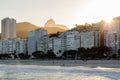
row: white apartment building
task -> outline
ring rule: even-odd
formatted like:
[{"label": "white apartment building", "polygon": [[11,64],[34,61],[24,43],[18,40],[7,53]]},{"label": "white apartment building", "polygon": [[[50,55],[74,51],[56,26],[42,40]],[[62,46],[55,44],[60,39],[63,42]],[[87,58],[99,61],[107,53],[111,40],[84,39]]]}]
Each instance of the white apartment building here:
[{"label": "white apartment building", "polygon": [[61,33],[59,36],[61,39],[61,53],[65,53],[63,52],[67,50],[66,43],[67,45],[66,40],[66,33],[68,32],[63,32],[65,33]]},{"label": "white apartment building", "polygon": [[17,39],[16,42],[16,52],[17,54],[22,53],[26,53],[27,49],[26,46],[27,48],[26,41],[25,39]]},{"label": "white apartment building", "polygon": [[80,46],[80,33],[77,31],[73,30],[71,31],[67,31],[66,34],[66,50],[78,50],[78,49]]},{"label": "white apartment building", "polygon": [[97,47],[99,46],[100,39],[99,32],[97,31],[85,31],[80,33],[81,37],[80,40],[81,44],[80,42],[81,46],[80,47],[88,48]]},{"label": "white apartment building", "polygon": [[46,53],[47,53],[48,49],[48,45],[49,37],[48,35],[45,35],[41,37],[37,42],[37,51],[42,51]]},{"label": "white apartment building", "polygon": [[47,30],[40,28],[39,29],[33,30],[28,32],[28,40],[27,44],[28,54],[32,55],[33,52],[37,51],[37,43],[40,39],[42,37],[46,35],[48,35],[48,34]]},{"label": "white apartment building", "polygon": [[120,20],[119,19],[117,20],[113,20],[111,25],[110,23],[108,26],[108,23],[105,27],[107,28],[105,28],[106,32],[104,38],[105,36],[105,44],[107,47],[111,47],[112,49],[112,53],[116,53],[115,54],[119,51],[117,50],[120,49]]},{"label": "white apartment building", "polygon": [[53,50],[53,38],[51,37],[49,37],[48,46],[48,50]]},{"label": "white apartment building", "polygon": [[80,46],[80,33],[78,31],[74,30],[70,30],[61,34],[60,35],[59,37],[61,38],[61,45],[62,45],[61,49],[62,53],[67,50],[78,50],[78,49]]},{"label": "white apartment building", "polygon": [[24,40],[20,39],[1,39],[0,42],[0,54],[13,54],[13,53],[17,54],[21,53],[25,53],[26,50]]},{"label": "white apartment building", "polygon": [[118,43],[119,45],[118,36],[116,33],[107,33],[105,36],[105,43],[106,41],[105,45],[112,48],[112,53],[116,53],[119,48],[119,47]]},{"label": "white apartment building", "polygon": [[9,38],[16,38],[16,20],[15,19],[11,19],[7,17],[8,18],[4,18],[1,22],[1,27],[2,39]]},{"label": "white apartment building", "polygon": [[56,36],[53,40],[53,47],[54,45],[53,50],[56,55],[57,57],[58,55],[58,57],[62,55],[61,50],[62,45],[61,42],[61,38],[57,37]]},{"label": "white apartment building", "polygon": [[3,45],[1,44],[3,44],[1,39],[0,41],[0,54],[3,53]]},{"label": "white apartment building", "polygon": [[62,49],[61,38],[59,37],[50,37],[49,39],[48,48],[49,50],[53,50],[53,52],[54,52],[57,57],[58,55],[58,57],[62,55],[61,49],[62,51],[61,47]]}]

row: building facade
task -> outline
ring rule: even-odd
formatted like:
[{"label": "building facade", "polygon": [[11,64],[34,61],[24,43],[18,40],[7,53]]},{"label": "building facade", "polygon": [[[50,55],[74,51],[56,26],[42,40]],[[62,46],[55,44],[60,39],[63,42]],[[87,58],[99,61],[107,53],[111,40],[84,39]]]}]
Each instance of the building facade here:
[{"label": "building facade", "polygon": [[50,37],[49,40],[48,46],[48,50],[53,50],[53,52],[54,52],[57,57],[58,55],[58,57],[62,55],[62,51],[61,53],[62,47],[62,46],[61,42],[62,44],[61,39],[60,37]]},{"label": "building facade", "polygon": [[1,39],[0,42],[0,54],[14,54],[25,53],[26,51],[25,44],[24,40],[20,39],[15,39],[17,38],[13,39]]},{"label": "building facade", "polygon": [[61,50],[63,54],[64,51],[71,50],[78,50],[78,49],[80,46],[80,33],[78,31],[74,30],[70,30],[68,31],[67,31],[59,35],[59,36],[61,39],[61,47],[62,45]]},{"label": "building facade", "polygon": [[33,52],[37,51],[37,42],[39,42],[40,38],[46,35],[48,35],[48,34],[47,30],[39,28],[40,29],[33,30],[28,32],[28,40],[27,44],[28,54],[32,55]]},{"label": "building facade", "polygon": [[74,30],[69,30],[71,31],[67,31],[66,36],[66,50],[78,50],[78,49],[80,46],[80,33],[79,32]]},{"label": "building facade", "polygon": [[120,49],[120,20],[118,19],[113,19],[112,24],[107,25],[109,24],[105,25],[106,29],[105,27],[106,32],[104,36],[105,40],[104,41],[106,46],[111,48],[111,52],[114,54],[117,54],[118,53],[118,49]]},{"label": "building facade", "polygon": [[41,37],[37,42],[37,51],[42,51],[46,53],[47,53],[48,49],[49,36],[47,35],[45,35]]},{"label": "building facade", "polygon": [[61,53],[65,53],[63,52],[67,50],[66,45],[67,44],[66,41],[66,32],[62,33],[58,36],[61,38]]},{"label": "building facade", "polygon": [[2,39],[9,38],[16,38],[16,20],[15,19],[5,18],[1,21],[1,29],[2,37],[1,35]]},{"label": "building facade", "polygon": [[81,39],[80,37],[80,45],[81,43],[80,47],[89,48],[95,47],[99,47],[100,45],[100,36],[98,31],[84,31],[86,32],[81,32],[80,35]]}]

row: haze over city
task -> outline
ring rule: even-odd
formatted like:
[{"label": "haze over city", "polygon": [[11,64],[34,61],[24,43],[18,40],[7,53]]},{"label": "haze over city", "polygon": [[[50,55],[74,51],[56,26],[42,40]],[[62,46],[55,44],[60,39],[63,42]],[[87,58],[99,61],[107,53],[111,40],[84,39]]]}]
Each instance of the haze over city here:
[{"label": "haze over city", "polygon": [[94,23],[102,20],[106,20],[108,21],[114,17],[118,16],[120,15],[120,11],[117,9],[120,7],[119,3],[120,1],[118,0],[0,0],[0,20],[4,18],[5,17],[12,17],[16,19],[18,23],[19,22],[24,22],[26,21],[34,24],[38,26],[42,27],[49,18],[53,18],[56,22],[57,23],[66,25],[68,28],[72,28],[75,27],[75,24],[82,24],[86,22],[90,23]]},{"label": "haze over city", "polygon": [[120,80],[120,10],[117,8],[120,8],[120,0],[0,0],[0,21],[1,19],[0,34],[0,80]]}]

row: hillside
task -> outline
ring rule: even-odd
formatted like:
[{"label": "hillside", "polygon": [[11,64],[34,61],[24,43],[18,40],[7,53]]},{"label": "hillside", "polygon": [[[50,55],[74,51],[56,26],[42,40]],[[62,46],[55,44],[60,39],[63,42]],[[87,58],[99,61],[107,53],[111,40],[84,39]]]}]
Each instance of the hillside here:
[{"label": "hillside", "polygon": [[43,28],[47,30],[49,34],[51,34],[59,32],[64,32],[66,30],[56,27],[45,27]]},{"label": "hillside", "polygon": [[[22,23],[17,23],[16,26],[17,37],[20,38],[24,39],[27,38],[28,32],[28,31],[38,29],[36,28],[40,28],[38,27],[37,26],[27,22],[20,22]],[[63,32],[69,29],[66,27],[66,26],[58,24],[55,24],[54,20],[53,19],[49,19],[51,20],[48,20],[45,24],[43,28],[47,30],[49,34],[60,32]]]},{"label": "hillside", "polygon": [[19,38],[23,38],[23,39],[27,38],[28,32],[28,31],[37,29],[38,27],[30,23],[26,22],[20,22],[22,23],[17,23],[16,26],[17,37]]},{"label": "hillside", "polygon": [[45,29],[47,30],[49,34],[60,32],[64,32],[69,29],[65,26],[60,24],[56,24],[54,20],[52,19],[50,19],[45,23],[44,28]]}]

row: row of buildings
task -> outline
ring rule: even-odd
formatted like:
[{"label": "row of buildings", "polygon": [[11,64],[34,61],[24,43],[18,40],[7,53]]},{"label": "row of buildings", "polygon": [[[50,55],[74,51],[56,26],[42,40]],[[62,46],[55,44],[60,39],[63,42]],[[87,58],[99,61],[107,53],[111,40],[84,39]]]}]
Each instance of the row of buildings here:
[{"label": "row of buildings", "polygon": [[[111,27],[111,30],[110,28],[103,29],[105,30],[103,31],[97,31],[92,29],[84,31],[74,30],[76,29],[65,31],[67,32],[60,33],[56,36],[49,36],[47,30],[41,28],[34,30],[28,32],[28,36],[27,40],[23,39],[20,39],[16,38],[16,23],[15,19],[6,18],[2,20],[2,39],[0,41],[0,54],[5,54],[5,53],[9,54],[16,53],[14,54],[24,53],[28,52],[28,54],[32,55],[33,52],[38,51],[42,51],[46,53],[49,50],[53,50],[54,52],[57,56],[61,56],[64,52],[64,51],[71,50],[78,50],[78,48],[82,47],[87,48],[98,47],[102,45],[106,46],[111,47],[112,51],[112,53],[117,53],[117,52],[120,47],[120,23],[116,21],[115,20],[114,25],[106,25],[107,27]],[[112,29],[113,28],[114,26],[114,29]]]},{"label": "row of buildings", "polygon": [[15,38],[12,39],[8,38],[10,39],[1,39],[0,42],[0,54],[14,54],[25,53],[27,49],[26,48],[26,43],[25,45],[26,41],[25,43],[26,40]]},{"label": "row of buildings", "polygon": [[12,18],[7,18],[9,17],[2,19],[1,22],[1,32],[0,47],[0,54],[14,54],[25,53],[27,50],[27,46],[26,48],[27,43],[25,39],[22,39],[16,38],[16,20]]},{"label": "row of buildings", "polygon": [[[99,30],[89,29],[82,31],[77,30],[75,29],[69,30],[65,32],[58,34],[58,36],[55,36],[51,37],[48,35],[46,30],[42,29],[34,30],[34,32],[40,31],[42,30],[44,34],[40,35],[42,36],[37,39],[39,40],[34,41],[35,45],[35,50],[31,51],[29,49],[33,48],[30,46],[29,45],[32,42],[29,42],[30,40],[28,36],[28,40],[28,46],[32,48],[29,48],[28,47],[28,51],[31,55],[32,53],[32,52],[36,51],[40,51],[47,52],[49,50],[53,50],[54,52],[57,56],[61,56],[64,52],[64,51],[71,50],[78,50],[78,48],[82,47],[87,48],[98,47],[102,46],[106,46],[111,48],[111,53],[116,54],[118,53],[118,49],[120,49],[120,21],[118,20],[116,20],[111,23],[113,24],[107,24],[104,26],[104,30],[100,31]],[[37,37],[39,36],[36,36],[36,34],[33,35]],[[30,34],[30,33],[31,32],[27,33]],[[31,41],[33,41],[32,39]]]},{"label": "row of buildings", "polygon": [[28,34],[28,53],[31,54],[36,51],[42,51],[46,53],[49,50],[53,50],[54,52],[57,56],[61,56],[64,52],[64,51],[71,50],[76,50],[77,52],[78,48],[82,47],[86,48],[99,47],[100,45],[100,32],[98,31],[91,30],[93,31],[80,32],[76,30],[69,30],[65,32],[61,33],[56,36],[54,36],[50,37],[47,33],[47,31],[43,29],[36,29],[38,30],[30,31]]}]

